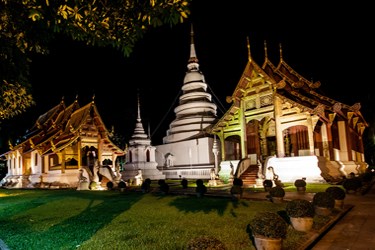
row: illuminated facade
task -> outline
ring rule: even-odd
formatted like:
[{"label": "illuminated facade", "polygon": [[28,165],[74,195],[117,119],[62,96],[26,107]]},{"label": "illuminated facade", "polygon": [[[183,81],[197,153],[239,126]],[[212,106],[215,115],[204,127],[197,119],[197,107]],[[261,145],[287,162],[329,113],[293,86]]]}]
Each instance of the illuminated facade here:
[{"label": "illuminated facade", "polygon": [[[134,132],[129,141],[129,146],[127,150],[126,158],[126,162],[124,166],[124,169],[121,173],[123,180],[135,180],[135,176],[139,175],[139,169],[141,172],[141,176],[139,176],[139,179],[143,180],[147,178],[154,180],[165,179],[165,175],[157,168],[158,164],[155,160],[155,152],[156,148],[151,145],[151,141],[150,136],[146,134],[141,120],[139,98],[138,100],[138,106],[137,121],[135,127]],[[139,185],[142,184],[138,182],[135,184]]]},{"label": "illuminated facade", "polygon": [[196,178],[209,179],[212,169],[218,170],[217,162],[217,158],[213,152],[214,137],[210,132],[211,127],[216,123],[217,119],[216,111],[218,107],[212,101],[212,95],[206,91],[208,87],[203,74],[200,70],[198,60],[195,49],[193,29],[191,31],[190,55],[187,66],[187,71],[184,78],[182,88],[182,93],[179,99],[179,103],[174,110],[176,117],[170,124],[166,135],[163,139],[163,145],[156,145],[156,160],[158,163],[158,167],[166,176],[166,178]]},{"label": "illuminated facade", "polygon": [[[268,58],[265,44],[265,59],[263,65],[259,66],[251,56],[249,41],[248,44],[248,62],[232,95],[226,99],[232,105],[211,130],[220,139],[221,147],[222,170],[224,174],[229,171],[226,162],[236,160],[240,161],[236,169],[236,176],[240,177],[246,173],[252,173],[253,177],[247,184],[254,184],[256,178],[271,178],[276,177],[283,181],[291,181],[303,177],[307,177],[307,181],[333,181],[348,175],[352,172],[358,174],[366,170],[367,164],[364,158],[364,150],[362,138],[364,130],[368,125],[362,116],[359,103],[350,106],[334,100],[319,93],[320,82],[312,82],[300,75],[291,67],[283,59],[281,46],[279,63],[276,67]],[[263,169],[258,171],[259,164]]]},{"label": "illuminated facade", "polygon": [[121,179],[119,169],[116,169],[115,163],[117,157],[125,154],[125,152],[116,146],[110,139],[110,135],[103,122],[93,101],[81,108],[76,100],[68,107],[63,100],[59,104],[40,116],[37,120],[35,124],[25,136],[25,140],[15,146],[11,146],[11,150],[1,156],[6,157],[8,169],[8,173],[2,181],[2,186],[13,188],[31,188],[35,187],[48,188],[67,188],[78,187],[78,184],[84,179],[89,183],[93,181],[100,184],[102,180],[111,181],[115,184]]}]

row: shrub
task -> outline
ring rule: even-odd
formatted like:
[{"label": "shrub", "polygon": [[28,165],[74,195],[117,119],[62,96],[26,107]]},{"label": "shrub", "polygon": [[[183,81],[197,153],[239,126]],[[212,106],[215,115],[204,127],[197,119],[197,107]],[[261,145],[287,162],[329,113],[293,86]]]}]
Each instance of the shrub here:
[{"label": "shrub", "polygon": [[284,219],[278,214],[274,212],[258,212],[253,218],[248,225],[248,226],[251,230],[252,235],[258,235],[270,238],[285,238],[287,233],[287,229],[288,225]]},{"label": "shrub", "polygon": [[166,183],[164,179],[159,179],[158,181],[159,189],[162,193],[167,194],[169,193],[169,187],[168,183]]},{"label": "shrub", "polygon": [[200,249],[205,250],[203,249],[218,250],[225,250],[227,249],[223,243],[221,241],[214,237],[210,236],[202,236],[200,237],[194,238],[191,240],[189,242],[187,246],[187,250],[195,250]]},{"label": "shrub", "polygon": [[297,187],[306,187],[307,184],[305,180],[303,179],[296,179],[294,183],[294,186]]},{"label": "shrub", "polygon": [[314,217],[314,215],[315,213],[313,204],[309,201],[304,199],[295,199],[290,201],[289,201],[286,206],[286,212],[289,217],[297,218],[298,217]]},{"label": "shrub", "polygon": [[331,193],[335,200],[342,200],[346,197],[346,193],[345,193],[344,189],[341,188],[336,186],[331,186],[333,187],[329,187],[324,191],[330,193]]},{"label": "shrub", "polygon": [[197,194],[202,195],[203,195],[207,192],[207,188],[204,184],[203,180],[201,179],[197,179],[196,181],[196,185],[197,185],[195,190]]},{"label": "shrub", "polygon": [[274,186],[276,187],[272,187],[269,192],[270,196],[273,197],[284,197],[285,195],[285,191],[282,187],[278,186]]},{"label": "shrub", "polygon": [[109,189],[109,190],[113,188],[114,185],[113,182],[109,181],[106,183],[107,189]]},{"label": "shrub", "polygon": [[314,196],[312,201],[314,206],[328,208],[334,208],[335,204],[335,200],[332,194],[327,192],[317,192]]},{"label": "shrub", "polygon": [[238,177],[234,178],[233,183],[234,186],[238,186],[242,187],[243,185],[243,180],[240,178],[236,178]]},{"label": "shrub", "polygon": [[362,183],[368,183],[372,181],[373,175],[371,172],[366,172],[362,174],[359,177]]},{"label": "shrub", "polygon": [[147,178],[142,182],[141,187],[142,192],[146,193],[150,191],[151,187],[151,179],[149,178]]},{"label": "shrub", "polygon": [[121,188],[126,188],[126,183],[124,181],[120,181],[118,184],[118,187]]},{"label": "shrub", "polygon": [[352,177],[354,178],[346,179],[343,183],[343,187],[345,188],[346,192],[351,191],[357,191],[362,187],[362,183],[359,177]]},{"label": "shrub", "polygon": [[242,195],[243,191],[242,187],[237,185],[233,185],[230,190],[230,193],[233,194],[238,194]]},{"label": "shrub", "polygon": [[273,184],[272,180],[268,179],[267,179],[263,181],[263,186],[266,187],[272,187],[273,185]]},{"label": "shrub", "polygon": [[183,189],[187,189],[188,185],[188,180],[184,178],[181,180],[181,184],[183,188]]}]

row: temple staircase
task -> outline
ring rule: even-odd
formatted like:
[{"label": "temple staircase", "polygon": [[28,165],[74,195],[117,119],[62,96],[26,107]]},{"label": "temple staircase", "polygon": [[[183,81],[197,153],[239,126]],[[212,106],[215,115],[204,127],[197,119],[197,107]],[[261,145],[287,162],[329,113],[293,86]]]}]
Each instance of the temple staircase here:
[{"label": "temple staircase", "polygon": [[256,180],[258,171],[258,165],[251,165],[238,177],[241,178],[243,181],[244,186],[253,186],[256,184]]}]

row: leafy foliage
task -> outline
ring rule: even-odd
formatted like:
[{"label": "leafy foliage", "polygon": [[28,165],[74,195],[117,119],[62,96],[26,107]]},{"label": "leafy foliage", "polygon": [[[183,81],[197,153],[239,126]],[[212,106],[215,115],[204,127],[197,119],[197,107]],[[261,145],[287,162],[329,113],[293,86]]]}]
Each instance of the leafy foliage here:
[{"label": "leafy foliage", "polygon": [[121,52],[126,56],[130,55],[137,41],[142,38],[145,33],[152,28],[167,24],[171,26],[183,21],[190,15],[189,8],[190,0],[148,0],[144,1],[132,0],[113,0],[109,1],[83,0],[14,0],[10,1],[2,0],[0,4],[0,74],[2,82],[0,90],[0,121],[16,115],[23,112],[34,104],[28,83],[30,62],[33,54],[48,54],[48,43],[55,38],[57,34],[63,34],[77,41],[81,41],[88,45],[103,47],[112,47]]},{"label": "leafy foliage", "polygon": [[305,180],[303,179],[296,179],[294,183],[295,186],[298,187],[306,187],[306,183],[307,184]]},{"label": "leafy foliage", "polygon": [[278,186],[274,186],[276,187],[272,187],[269,192],[270,196],[273,197],[284,197],[285,195],[285,191],[282,187]]},{"label": "leafy foliage", "polygon": [[201,179],[197,179],[196,182],[196,186],[195,190],[197,194],[198,193],[202,195],[203,195],[207,192],[207,188],[204,184],[203,180]]},{"label": "leafy foliage", "polygon": [[288,225],[284,219],[278,214],[274,212],[258,212],[253,218],[250,222],[248,226],[250,227],[251,231],[254,235],[260,235],[265,237],[274,238],[285,238],[287,233],[287,229]]},{"label": "leafy foliage", "polygon": [[272,187],[273,185],[273,184],[272,180],[267,179],[263,181],[263,186],[266,187]]},{"label": "leafy foliage", "polygon": [[0,87],[0,121],[17,115],[25,111],[29,107],[34,104],[33,98],[32,98],[31,94],[27,92],[27,88],[18,83],[13,84],[9,83],[4,79]]},{"label": "leafy foliage", "polygon": [[337,186],[331,186],[326,189],[326,192],[331,193],[335,200],[342,200],[346,197],[346,193],[345,190]]},{"label": "leafy foliage", "polygon": [[327,192],[318,192],[314,195],[312,203],[313,203],[314,207],[315,206],[327,208],[332,208],[335,206],[335,202],[334,198],[332,194]]},{"label": "leafy foliage", "polygon": [[238,177],[234,178],[233,183],[234,186],[241,186],[242,188],[243,184],[243,180],[240,178],[236,178]]},{"label": "leafy foliage", "polygon": [[295,217],[293,218],[302,217],[314,217],[314,208],[313,204],[309,201],[304,199],[295,199],[290,201],[289,201],[286,206],[286,212],[289,217]]}]

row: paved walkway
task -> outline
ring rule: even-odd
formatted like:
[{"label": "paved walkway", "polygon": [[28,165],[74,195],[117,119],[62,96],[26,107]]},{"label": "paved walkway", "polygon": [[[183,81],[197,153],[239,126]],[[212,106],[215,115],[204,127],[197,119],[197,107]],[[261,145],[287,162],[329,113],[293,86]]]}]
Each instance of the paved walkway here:
[{"label": "paved walkway", "polygon": [[[344,199],[346,209],[343,214],[339,216],[334,224],[322,231],[320,235],[312,235],[312,240],[306,243],[306,247],[300,250],[375,250],[375,185],[373,184],[369,190],[363,195],[359,193],[355,194],[347,194],[345,200]],[[304,198],[302,199],[312,200],[314,193],[306,193],[302,195],[295,192],[286,192],[285,200],[286,199]],[[258,193],[245,193],[244,196],[246,198],[265,199],[266,193],[264,192],[260,192]]]},{"label": "paved walkway", "polygon": [[345,200],[345,204],[352,204],[354,207],[333,226],[327,233],[323,235],[315,245],[309,249],[316,250],[375,250],[375,187],[374,183],[367,193],[363,195],[359,194],[347,194]]}]

